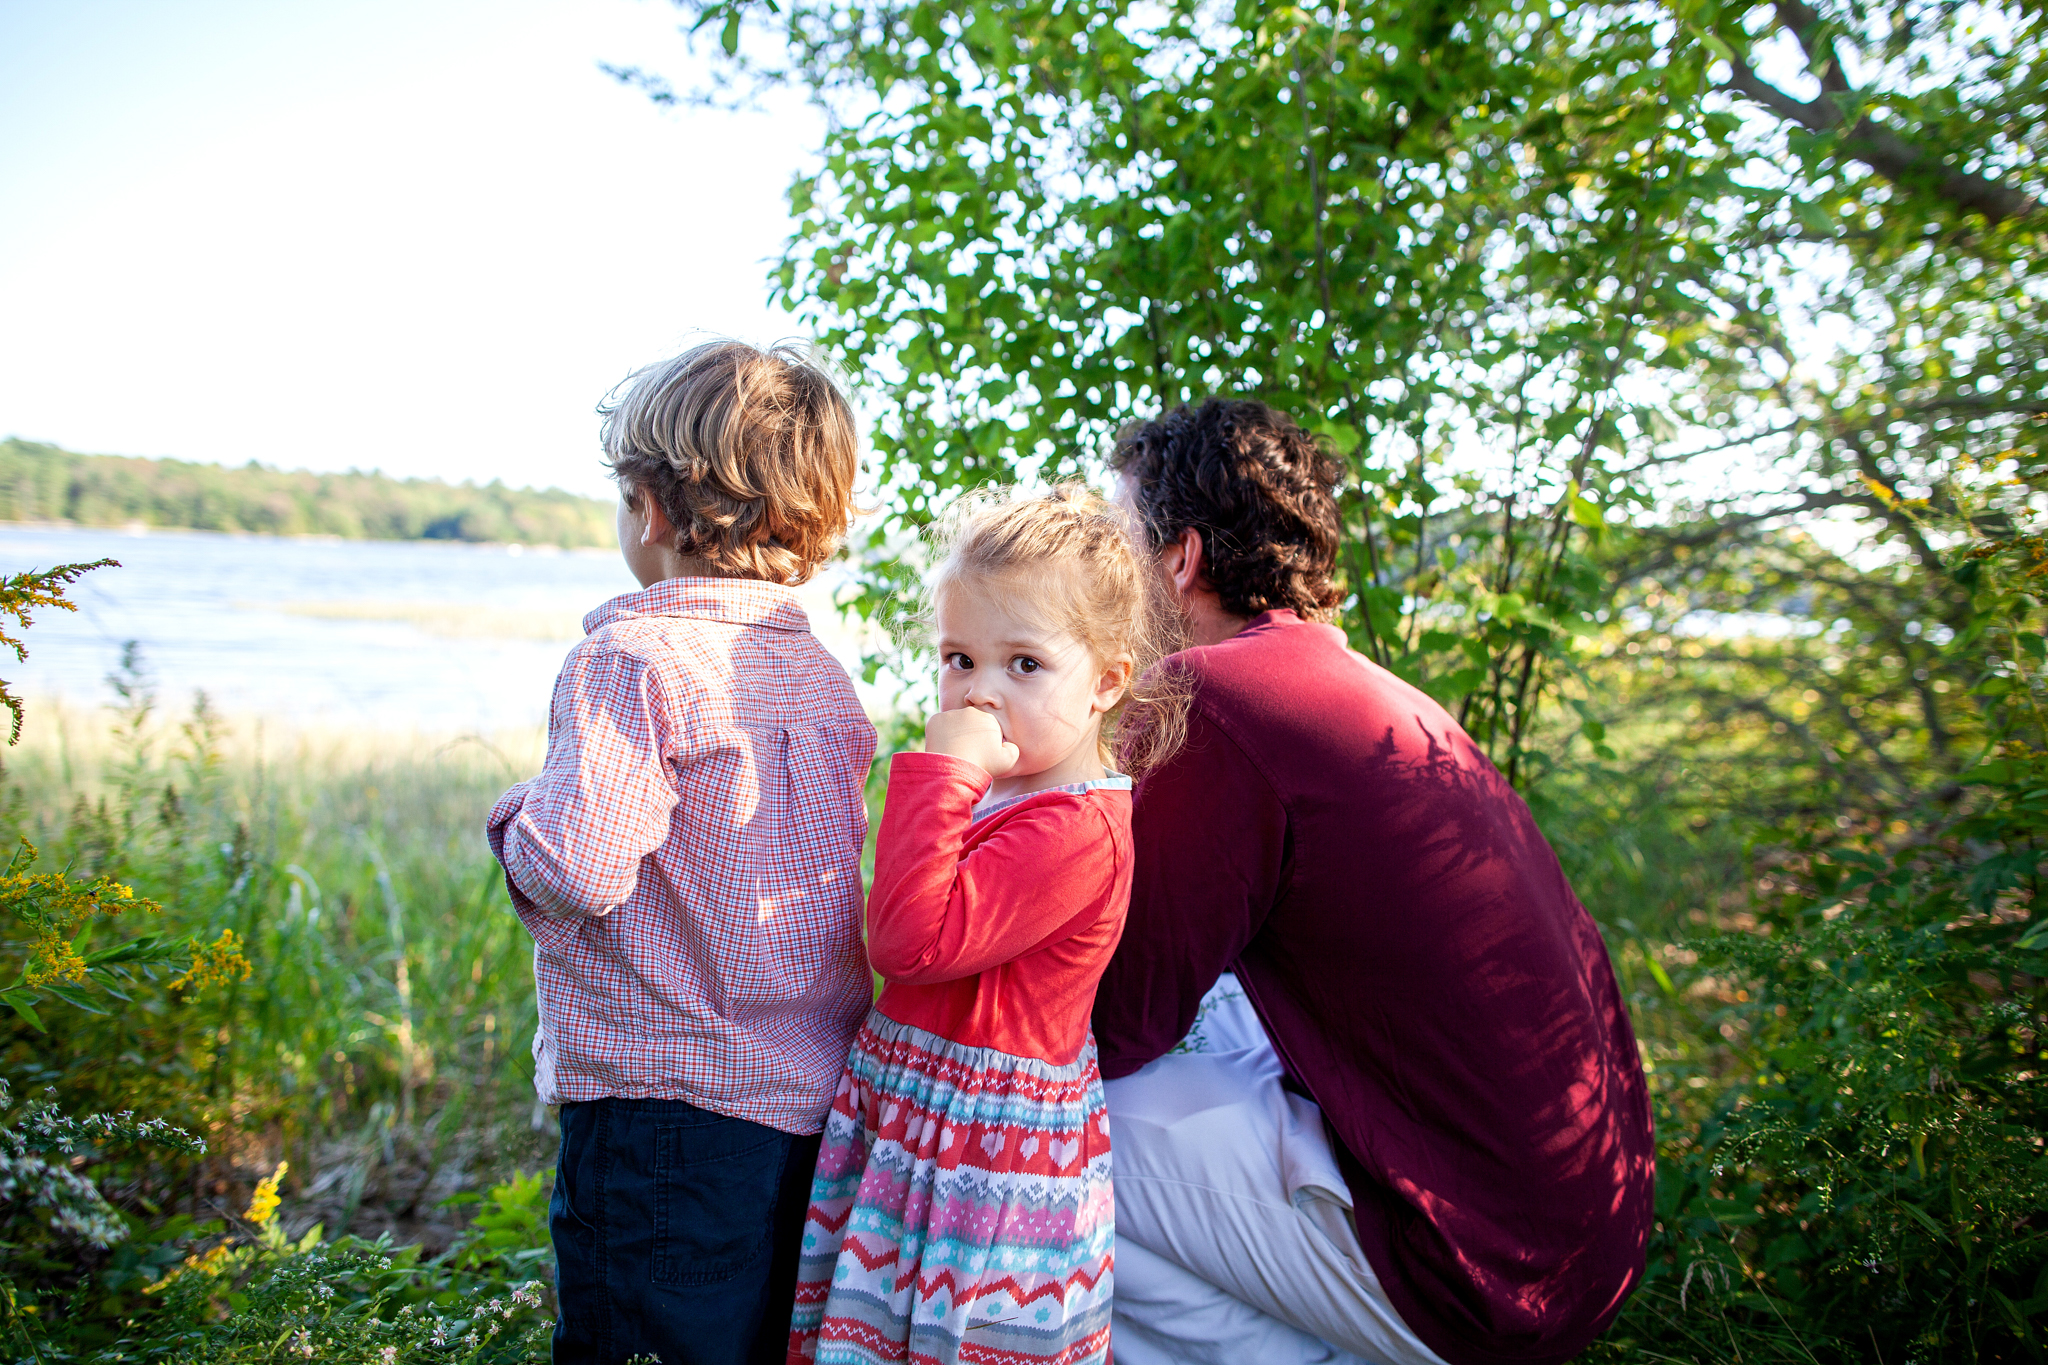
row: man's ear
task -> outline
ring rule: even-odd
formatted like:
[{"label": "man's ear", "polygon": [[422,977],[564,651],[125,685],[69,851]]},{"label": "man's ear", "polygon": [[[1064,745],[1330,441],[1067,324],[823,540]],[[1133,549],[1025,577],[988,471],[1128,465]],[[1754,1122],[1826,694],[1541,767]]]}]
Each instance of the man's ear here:
[{"label": "man's ear", "polygon": [[1200,531],[1191,527],[1184,530],[1178,538],[1162,547],[1159,564],[1178,595],[1183,597],[1206,584],[1205,548]]}]

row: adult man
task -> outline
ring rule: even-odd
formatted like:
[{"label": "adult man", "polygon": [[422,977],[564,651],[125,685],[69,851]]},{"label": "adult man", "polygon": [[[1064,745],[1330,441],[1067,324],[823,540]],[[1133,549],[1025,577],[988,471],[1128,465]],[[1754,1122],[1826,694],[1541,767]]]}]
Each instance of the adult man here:
[{"label": "adult man", "polygon": [[1368,1360],[1380,1365],[1542,1365],[1574,1356],[1612,1319],[1640,1274],[1651,1215],[1652,1133],[1639,1058],[1603,944],[1519,797],[1449,716],[1423,694],[1355,654],[1322,618],[1335,603],[1336,465],[1291,420],[1258,403],[1211,401],[1126,430],[1112,455],[1124,496],[1180,602],[1193,646],[1177,657],[1193,690],[1186,746],[1135,790],[1136,887],[1124,939],[1099,991],[1093,1019],[1113,1122],[1118,1226],[1115,1350],[1119,1365]]}]

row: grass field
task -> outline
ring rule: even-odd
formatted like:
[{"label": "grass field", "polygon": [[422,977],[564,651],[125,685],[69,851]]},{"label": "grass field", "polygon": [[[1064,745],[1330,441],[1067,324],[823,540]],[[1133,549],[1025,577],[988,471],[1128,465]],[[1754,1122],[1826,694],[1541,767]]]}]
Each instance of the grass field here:
[{"label": "grass field", "polygon": [[485,811],[507,784],[536,770],[544,743],[539,732],[479,738],[291,732],[196,712],[165,716],[137,697],[116,711],[33,701],[24,741],[6,754],[6,813],[16,832],[42,848],[45,863],[119,876],[164,906],[161,928],[213,938],[230,929],[246,943],[252,976],[206,998],[144,1000],[106,1017],[55,1017],[46,1036],[15,1020],[4,1026],[5,1068],[18,1087],[56,1084],[69,1108],[157,1111],[204,1132],[215,1151],[189,1198],[198,1206],[238,1207],[256,1180],[287,1159],[284,1223],[444,1245],[460,1221],[446,1197],[551,1159],[553,1120],[532,1098],[530,1049],[534,1020],[530,938],[513,915],[481,831]]},{"label": "grass field", "polygon": [[[485,737],[288,730],[190,708],[174,713],[135,689],[123,705],[97,708],[33,699],[23,742],[5,755],[5,813],[15,832],[43,849],[44,863],[118,876],[164,906],[161,928],[209,940],[230,929],[246,943],[253,975],[211,998],[58,1021],[48,1036],[6,1020],[5,1065],[18,1084],[57,1084],[69,1108],[158,1111],[206,1134],[216,1153],[190,1196],[197,1209],[234,1206],[279,1160],[289,1160],[282,1218],[290,1233],[312,1226],[444,1247],[463,1221],[449,1197],[551,1162],[554,1120],[532,1093],[533,994],[530,939],[513,914],[481,830],[486,811],[505,786],[536,771],[545,746],[539,731]],[[1696,1010],[1663,1000],[1648,964],[1671,938],[1700,927],[1743,876],[1739,855],[1669,811],[1650,813],[1658,793],[1590,789],[1561,780],[1541,811],[1583,895],[1606,927],[1659,1083],[1700,1085]]]},{"label": "grass field", "polygon": [[[76,872],[117,875],[163,905],[163,928],[211,939],[226,928],[245,941],[254,974],[215,998],[59,1022],[47,1036],[8,1020],[5,1066],[24,1083],[57,1084],[72,1110],[126,1108],[165,1113],[207,1134],[216,1152],[192,1196],[199,1205],[232,1206],[281,1159],[291,1162],[282,1217],[291,1233],[310,1226],[444,1247],[462,1223],[447,1197],[550,1163],[555,1123],[531,1090],[534,1013],[530,939],[513,914],[481,831],[485,812],[506,785],[536,771],[545,745],[540,731],[481,737],[293,731],[191,710],[172,714],[138,693],[114,709],[34,700],[23,743],[6,754],[5,811],[15,831]],[[1575,843],[1573,830],[1615,828],[1588,793],[1559,789],[1570,805],[1547,812],[1584,893],[1609,926],[1625,982],[1640,1007],[1657,996],[1646,958],[1740,877],[1740,863],[1710,856],[1676,819],[1629,822],[1646,847],[1602,837]],[[1692,1018],[1641,1018],[1654,1057],[1687,1066]]]},{"label": "grass field", "polygon": [[[203,1159],[105,1164],[98,1181],[134,1222],[158,1279],[211,1237],[255,1249],[262,1182],[286,1162],[273,1258],[313,1228],[418,1247],[405,1290],[454,1322],[470,1294],[496,1292],[542,1272],[554,1118],[533,1096],[531,940],[512,912],[481,826],[494,797],[539,766],[544,736],[320,733],[161,707],[129,677],[111,709],[32,700],[23,742],[6,753],[0,812],[50,867],[119,878],[164,906],[157,928],[208,943],[231,931],[245,946],[250,975],[204,990],[165,989],[162,977],[100,1015],[52,1003],[44,1033],[17,1017],[0,1017],[0,1072],[20,1096],[48,1092],[66,1113],[129,1110],[174,1121],[208,1140]],[[1560,762],[1532,792],[1532,807],[1608,941],[1642,1047],[1665,1156],[1651,1276],[1593,1358],[1618,1362],[1854,1359],[1860,1347],[1814,1290],[1802,1309],[1800,1270],[1787,1255],[1844,1257],[1857,1223],[1812,1218],[1803,1185],[1756,1162],[1757,1182],[1724,1194],[1717,1134],[1767,1032],[1822,1018],[1871,1057],[1812,1053],[1817,1077],[1846,1065],[1927,1076],[1926,1048],[1974,1041],[1962,1024],[1892,1056],[1901,1010],[1854,970],[1855,955],[1890,939],[1862,938],[1818,980],[1834,992],[1786,1015],[1793,983],[1702,962],[1699,945],[1722,929],[1741,939],[1831,923],[1809,892],[1773,931],[1757,922],[1786,855],[1755,847],[1733,815],[1722,770],[1677,760],[1630,767]],[[1884,1244],[1903,1284],[1931,1284],[1956,1237],[1939,1219],[1992,1227],[2033,1205],[2032,1165],[1958,1145],[1978,1183],[1977,1202],[1950,1205],[1956,1178],[1932,1159],[1968,1106],[1944,1096],[1923,1101],[1928,1167],[1899,1171],[1871,1158],[1888,1210],[1914,1200],[1916,1222]],[[1883,1283],[1861,1288],[1833,1269],[1805,1278],[1843,1303],[1898,1307],[1887,1341],[1940,1341],[1948,1298],[1909,1301]],[[119,1320],[147,1280],[115,1251],[80,1263],[107,1290],[101,1320]],[[1986,1256],[1966,1286],[2032,1275],[2031,1242],[1995,1243],[1979,1229]],[[1984,1016],[1975,958],[1956,957],[1962,1023]],[[494,1361],[541,1359],[542,1347],[506,1337]],[[255,1313],[250,1332],[297,1321],[289,1304]],[[41,1296],[62,1295],[68,1269],[43,1274]],[[219,1361],[269,1359],[254,1338]],[[1896,1119],[1878,1115],[1872,1141],[1888,1142]],[[1648,752],[1655,733],[1616,738]],[[370,1303],[365,1270],[347,1292]],[[366,1344],[347,1360],[384,1360]],[[1961,1359],[2006,1359],[1973,1347]]]}]

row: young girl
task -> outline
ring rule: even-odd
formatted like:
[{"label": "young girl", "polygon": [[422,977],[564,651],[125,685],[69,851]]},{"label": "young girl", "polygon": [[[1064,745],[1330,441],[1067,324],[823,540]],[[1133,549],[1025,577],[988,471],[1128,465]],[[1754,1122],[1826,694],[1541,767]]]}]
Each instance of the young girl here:
[{"label": "young girl", "polygon": [[856,1039],[826,1126],[805,1232],[790,1350],[792,1362],[1102,1362],[1108,1357],[1114,1227],[1108,1119],[1088,1021],[1097,982],[1121,934],[1132,876],[1130,777],[1110,770],[1104,729],[1122,715],[1124,765],[1137,771],[1169,754],[1184,724],[1184,700],[1145,670],[1165,652],[1151,581],[1115,510],[1084,490],[1065,486],[1041,497],[973,501],[948,524],[930,597],[940,662],[940,711],[927,723],[925,751],[894,756],[867,921],[870,960],[887,985]]}]

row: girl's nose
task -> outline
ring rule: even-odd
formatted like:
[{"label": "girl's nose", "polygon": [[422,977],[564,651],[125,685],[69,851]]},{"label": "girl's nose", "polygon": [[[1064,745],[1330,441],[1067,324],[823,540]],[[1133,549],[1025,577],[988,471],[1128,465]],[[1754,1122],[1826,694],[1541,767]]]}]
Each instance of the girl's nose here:
[{"label": "girl's nose", "polygon": [[997,703],[993,690],[982,685],[978,679],[969,683],[964,699],[965,706],[993,710]]}]

